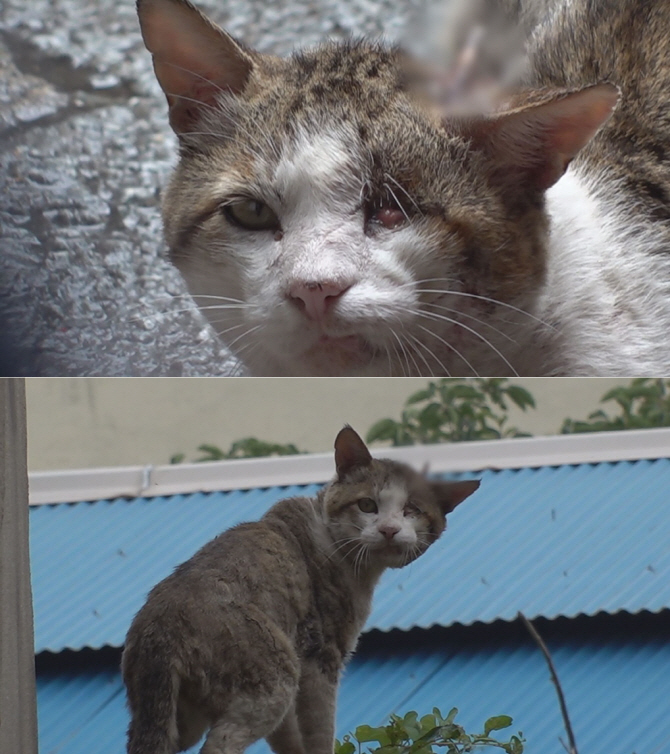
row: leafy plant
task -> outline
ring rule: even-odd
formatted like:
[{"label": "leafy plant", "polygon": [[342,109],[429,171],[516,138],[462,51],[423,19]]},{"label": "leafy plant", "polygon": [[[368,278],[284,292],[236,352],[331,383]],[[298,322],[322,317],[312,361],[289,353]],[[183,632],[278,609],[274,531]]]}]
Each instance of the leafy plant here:
[{"label": "leafy plant", "polygon": [[601,404],[612,402],[618,405],[618,413],[608,414],[603,408],[592,412],[585,421],[565,419],[561,429],[562,434],[649,428],[670,426],[670,395],[668,389],[669,382],[662,379],[639,378],[631,381],[628,386],[618,386],[605,393],[600,400]]},{"label": "leafy plant", "polygon": [[528,407],[535,408],[534,398],[528,391],[517,385],[510,384],[506,378],[482,379],[447,378],[428,383],[426,388],[415,393],[407,399],[399,421],[388,418],[376,422],[369,430],[366,437],[367,442],[390,441],[395,446],[409,445],[417,443],[431,443],[494,439],[506,437],[523,437],[529,435],[507,425],[508,418],[506,413],[510,402],[525,411]]},{"label": "leafy plant", "polygon": [[371,754],[432,754],[438,749],[446,754],[461,754],[472,751],[478,747],[491,747],[501,749],[509,754],[522,754],[525,740],[521,732],[516,735],[512,735],[508,741],[501,741],[491,736],[492,732],[510,727],[513,721],[511,717],[504,715],[489,718],[484,724],[483,733],[471,734],[466,732],[463,727],[454,722],[458,710],[454,707],[444,718],[438,708],[434,708],[432,713],[419,718],[417,712],[411,711],[401,717],[393,714],[388,725],[374,728],[366,725],[357,727],[355,732],[335,742],[335,754],[363,754],[363,745],[367,744],[365,751]]},{"label": "leafy plant", "polygon": [[[197,449],[203,454],[193,462],[219,461],[220,460],[292,455],[300,454],[306,452],[300,450],[293,444],[280,444],[263,441],[253,437],[249,437],[233,442],[228,451],[223,451],[220,447],[210,444],[201,444]],[[185,454],[181,453],[171,457],[170,463],[177,464],[185,461]]]}]

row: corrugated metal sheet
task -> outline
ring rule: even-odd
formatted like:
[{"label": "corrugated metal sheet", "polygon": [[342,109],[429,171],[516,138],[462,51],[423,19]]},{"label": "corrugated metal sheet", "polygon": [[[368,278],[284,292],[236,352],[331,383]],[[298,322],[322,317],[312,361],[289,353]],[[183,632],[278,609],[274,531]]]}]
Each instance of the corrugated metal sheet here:
[{"label": "corrugated metal sheet", "polygon": [[[387,573],[377,593],[368,627],[384,630],[513,619],[519,609],[531,617],[662,610],[670,607],[670,460],[656,460],[484,472],[480,490],[450,517],[449,531],[428,553],[408,568]],[[132,616],[138,610],[150,588],[215,534],[239,521],[257,518],[272,504],[283,497],[313,494],[318,487],[308,486],[37,507],[31,510],[31,545],[37,651],[121,645]]]},{"label": "corrugated metal sheet", "polygon": [[[526,754],[562,754],[558,736],[565,736],[555,693],[543,659],[536,647],[528,642],[449,643],[448,639],[429,647],[413,648],[410,634],[403,634],[397,645],[376,652],[367,650],[354,660],[345,675],[340,693],[337,730],[340,737],[360,724],[383,724],[391,713],[414,709],[423,714],[438,706],[445,712],[453,705],[461,709],[457,720],[470,731],[478,730],[488,716],[504,713],[514,716],[513,733],[521,729],[527,739]],[[666,754],[670,749],[670,645],[661,637],[632,635],[628,638],[571,638],[549,642],[567,700],[580,751],[625,754]],[[116,754],[123,751],[127,717],[120,677],[111,671],[37,677],[41,754]],[[250,754],[269,754],[262,741],[249,749]]]}]

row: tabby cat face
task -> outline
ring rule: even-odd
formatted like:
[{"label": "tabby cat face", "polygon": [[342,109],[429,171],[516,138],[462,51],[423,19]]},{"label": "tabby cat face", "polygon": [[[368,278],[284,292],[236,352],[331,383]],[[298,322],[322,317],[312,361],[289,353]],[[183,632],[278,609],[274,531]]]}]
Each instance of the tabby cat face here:
[{"label": "tabby cat face", "polygon": [[282,60],[245,49],[183,0],[140,0],[139,10],[145,42],[153,54],[156,73],[169,101],[171,123],[180,138],[180,162],[165,199],[165,229],[173,260],[183,274],[193,296],[220,335],[255,375],[373,375],[513,373],[510,328],[534,322],[524,311],[541,291],[546,262],[543,194],[613,108],[611,89],[507,107],[510,114],[480,120],[446,119],[425,96],[418,70],[400,51],[365,42],[332,44]]},{"label": "tabby cat face", "polygon": [[479,481],[447,482],[431,481],[408,466],[394,461],[373,459],[362,440],[351,427],[345,427],[337,436],[335,445],[338,476],[325,490],[323,501],[328,528],[333,541],[334,552],[351,559],[362,567],[401,567],[419,557],[442,533],[446,526],[446,515],[479,487]]},{"label": "tabby cat face", "polygon": [[354,559],[364,559],[386,567],[400,567],[412,561],[426,550],[445,529],[445,517],[433,501],[427,489],[422,490],[423,496],[416,489],[410,492],[403,474],[389,474],[375,462],[371,477],[357,481],[356,477],[334,483],[326,497],[329,530],[339,551]]}]

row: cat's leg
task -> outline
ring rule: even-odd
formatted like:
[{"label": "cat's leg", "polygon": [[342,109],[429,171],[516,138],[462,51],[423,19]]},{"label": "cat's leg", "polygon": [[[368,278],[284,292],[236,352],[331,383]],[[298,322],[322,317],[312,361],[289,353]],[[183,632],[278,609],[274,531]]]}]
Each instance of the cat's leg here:
[{"label": "cat's leg", "polygon": [[294,705],[289,711],[278,728],[265,738],[275,754],[308,754],[304,748],[296,712]]},{"label": "cat's leg", "polygon": [[[288,668],[286,672],[280,672],[275,668],[271,678],[265,677],[266,683],[246,693],[237,693],[234,698],[225,708],[223,716],[213,724],[208,734],[200,754],[241,754],[253,743],[262,738],[267,738],[280,727],[287,714],[293,710],[298,690],[298,675],[294,668]],[[302,754],[302,750],[298,750],[294,754]]]},{"label": "cat's leg", "polygon": [[[212,725],[200,754],[241,754],[253,743],[262,738],[268,738],[293,706],[297,688],[289,683],[275,688],[271,694],[262,696],[238,696],[226,711],[226,716]],[[300,749],[294,754],[302,754]]]},{"label": "cat's leg", "polygon": [[199,754],[243,754],[247,748],[259,738],[253,734],[250,730],[235,726],[226,721],[223,721],[214,725],[210,730],[203,746]]},{"label": "cat's leg", "polygon": [[183,751],[192,747],[200,740],[209,726],[209,720],[198,705],[192,703],[184,694],[180,694],[177,707],[177,726],[179,739],[179,751]]},{"label": "cat's leg", "polygon": [[298,721],[305,751],[309,754],[332,754],[334,747],[334,735],[336,700],[338,683],[336,672],[327,673],[315,662],[311,661],[302,663],[302,671],[296,706]]}]

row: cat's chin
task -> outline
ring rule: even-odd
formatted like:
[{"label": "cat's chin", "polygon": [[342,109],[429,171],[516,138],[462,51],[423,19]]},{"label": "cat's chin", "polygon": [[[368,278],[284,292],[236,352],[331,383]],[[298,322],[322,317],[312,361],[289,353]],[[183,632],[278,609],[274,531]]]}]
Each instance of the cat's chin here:
[{"label": "cat's chin", "polygon": [[378,564],[386,568],[401,568],[415,559],[420,554],[410,549],[402,547],[393,546],[383,548],[375,551],[374,556]]},{"label": "cat's chin", "polygon": [[365,339],[357,335],[338,336],[322,335],[301,355],[303,359],[309,364],[314,366],[314,371],[337,375],[344,374],[366,367],[375,357],[376,351]]}]

